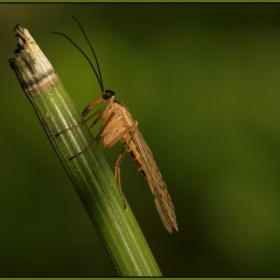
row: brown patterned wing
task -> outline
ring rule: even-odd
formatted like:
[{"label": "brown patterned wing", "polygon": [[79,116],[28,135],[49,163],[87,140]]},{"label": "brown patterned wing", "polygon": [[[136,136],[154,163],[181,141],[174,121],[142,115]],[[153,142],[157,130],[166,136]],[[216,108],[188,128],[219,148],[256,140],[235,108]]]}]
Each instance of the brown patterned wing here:
[{"label": "brown patterned wing", "polygon": [[175,210],[170,196],[168,192],[167,187],[158,168],[151,151],[145,141],[140,131],[136,127],[136,132],[131,133],[131,135],[136,144],[137,149],[141,157],[141,161],[143,169],[143,174],[147,180],[149,186],[152,194],[154,197],[155,204],[161,219],[165,227],[170,234],[174,229],[178,232],[178,226],[176,220]]}]

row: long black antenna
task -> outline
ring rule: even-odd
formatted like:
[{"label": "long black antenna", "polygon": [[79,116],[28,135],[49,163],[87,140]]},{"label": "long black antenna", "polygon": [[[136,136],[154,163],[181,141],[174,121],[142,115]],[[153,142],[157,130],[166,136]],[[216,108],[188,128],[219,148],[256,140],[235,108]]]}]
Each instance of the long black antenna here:
[{"label": "long black antenna", "polygon": [[98,74],[97,72],[91,61],[82,49],[75,43],[66,35],[62,33],[54,31],[53,31],[50,33],[58,34],[66,38],[82,53],[89,63],[95,74],[98,80],[101,90],[104,91],[104,89],[102,77],[98,61],[95,53],[82,27],[78,20],[73,16],[73,17],[76,21],[81,29],[90,47],[94,56],[98,70]]},{"label": "long black antenna", "polygon": [[102,86],[103,88],[103,82],[101,72],[98,61],[97,57],[93,48],[83,28],[79,21],[73,16],[72,16],[78,24],[86,39],[94,56],[98,70],[100,79]]}]

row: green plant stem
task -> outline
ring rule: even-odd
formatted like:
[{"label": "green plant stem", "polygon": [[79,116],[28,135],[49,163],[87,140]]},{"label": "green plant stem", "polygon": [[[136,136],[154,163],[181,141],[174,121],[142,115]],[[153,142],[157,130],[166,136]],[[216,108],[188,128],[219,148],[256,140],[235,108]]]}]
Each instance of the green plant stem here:
[{"label": "green plant stem", "polygon": [[71,130],[56,137],[57,133],[82,121],[79,113],[63,86],[57,74],[51,65],[27,30],[18,25],[14,29],[17,33],[19,44],[15,51],[17,59],[8,59],[11,67],[15,72],[22,87],[33,106],[38,117],[46,133],[80,198],[119,274],[123,276],[161,276],[161,273],[142,233],[127,203],[124,209],[117,185],[110,168],[95,143],[82,155],[70,161],[69,158],[82,150],[95,140],[86,125]]}]

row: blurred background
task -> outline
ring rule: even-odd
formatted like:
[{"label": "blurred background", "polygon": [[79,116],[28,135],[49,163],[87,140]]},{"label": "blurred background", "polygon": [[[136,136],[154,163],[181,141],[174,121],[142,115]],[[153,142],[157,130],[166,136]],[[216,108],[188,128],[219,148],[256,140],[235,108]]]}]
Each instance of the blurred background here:
[{"label": "blurred background", "polygon": [[[157,213],[147,184],[129,157],[125,158],[122,168],[122,183],[124,192],[164,276],[276,276],[280,274],[280,100],[280,5],[276,4],[27,4],[0,4],[1,47],[0,80],[0,183],[0,276],[117,276],[116,272],[70,181],[45,135],[30,104],[8,64],[7,57],[13,57],[17,42],[12,29],[18,23],[27,28],[58,73],[65,87],[81,112],[87,104],[101,94],[93,72],[85,59],[66,39],[49,32],[57,30],[68,35],[90,55],[90,50],[72,15],[79,19],[94,47],[100,63],[105,87],[115,91],[118,99],[129,108],[152,151],[172,197],[178,219],[179,231],[169,235],[162,225]],[[112,168],[122,148],[119,144],[108,150],[99,145]],[[97,127],[93,129],[94,136],[99,131]]]}]

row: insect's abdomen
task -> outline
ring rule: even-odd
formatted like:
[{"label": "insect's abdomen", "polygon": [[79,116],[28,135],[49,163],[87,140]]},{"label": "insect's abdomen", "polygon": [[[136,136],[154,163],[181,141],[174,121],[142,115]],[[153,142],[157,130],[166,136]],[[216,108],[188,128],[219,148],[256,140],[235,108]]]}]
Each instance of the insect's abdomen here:
[{"label": "insect's abdomen", "polygon": [[[141,157],[139,153],[133,140],[132,141],[128,140],[130,142],[128,148],[127,147],[127,152],[129,153],[136,165],[138,170],[141,171],[144,176],[145,176],[145,174],[143,170],[143,166],[141,162]],[[126,141],[128,141],[124,138],[122,138],[121,141],[124,145],[127,145]]]}]

